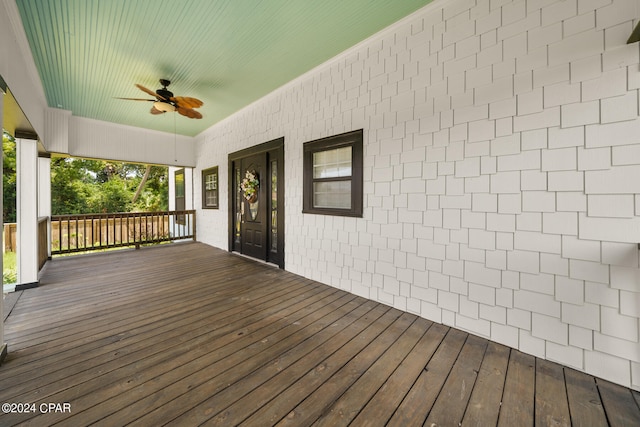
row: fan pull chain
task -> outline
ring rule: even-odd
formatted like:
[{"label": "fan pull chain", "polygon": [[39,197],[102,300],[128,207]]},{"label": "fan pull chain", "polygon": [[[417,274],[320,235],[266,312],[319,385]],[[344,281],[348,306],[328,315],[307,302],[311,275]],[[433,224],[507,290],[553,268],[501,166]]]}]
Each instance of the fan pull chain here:
[{"label": "fan pull chain", "polygon": [[177,163],[177,133],[176,118],[176,114],[173,114],[174,120],[174,163]]}]

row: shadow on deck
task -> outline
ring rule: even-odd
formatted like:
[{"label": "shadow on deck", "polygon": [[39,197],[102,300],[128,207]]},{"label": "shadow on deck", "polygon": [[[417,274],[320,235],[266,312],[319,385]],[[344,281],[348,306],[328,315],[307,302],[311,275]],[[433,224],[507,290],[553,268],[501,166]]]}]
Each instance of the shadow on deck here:
[{"label": "shadow on deck", "polygon": [[4,326],[10,354],[0,369],[0,402],[34,405],[11,408],[28,412],[0,414],[0,425],[28,424],[103,425],[254,425],[457,425],[640,425],[639,393],[622,387],[351,294],[199,243],[185,243],[52,260],[45,268],[40,287],[22,292]]}]

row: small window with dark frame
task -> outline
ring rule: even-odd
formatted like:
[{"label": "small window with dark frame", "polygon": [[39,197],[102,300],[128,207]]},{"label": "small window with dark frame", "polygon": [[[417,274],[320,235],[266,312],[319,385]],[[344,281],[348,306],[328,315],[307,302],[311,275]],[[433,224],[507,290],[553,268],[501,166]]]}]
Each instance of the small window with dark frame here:
[{"label": "small window with dark frame", "polygon": [[219,209],[219,182],[218,166],[215,167],[209,168],[202,171],[202,207],[205,209]]},{"label": "small window with dark frame", "polygon": [[304,144],[303,201],[303,213],[361,217],[363,208],[363,130],[360,130],[309,142]]}]

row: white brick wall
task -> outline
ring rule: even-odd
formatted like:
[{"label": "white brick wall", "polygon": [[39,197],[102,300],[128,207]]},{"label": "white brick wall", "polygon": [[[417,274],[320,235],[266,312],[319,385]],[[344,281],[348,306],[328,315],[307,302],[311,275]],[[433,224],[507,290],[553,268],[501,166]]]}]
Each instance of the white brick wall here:
[{"label": "white brick wall", "polygon": [[[285,263],[288,270],[496,341],[636,389],[640,390],[640,259],[637,244],[640,240],[640,46],[624,42],[640,17],[640,3],[636,0],[555,0],[541,1],[437,0],[420,11],[286,85],[198,136],[198,168],[194,175],[197,190],[201,169],[219,165],[221,189],[227,188],[227,154],[280,137],[285,137]],[[301,214],[303,142],[364,128],[364,217],[343,218]],[[199,237],[203,242],[227,248],[227,193],[220,192],[221,210],[198,210]]]}]

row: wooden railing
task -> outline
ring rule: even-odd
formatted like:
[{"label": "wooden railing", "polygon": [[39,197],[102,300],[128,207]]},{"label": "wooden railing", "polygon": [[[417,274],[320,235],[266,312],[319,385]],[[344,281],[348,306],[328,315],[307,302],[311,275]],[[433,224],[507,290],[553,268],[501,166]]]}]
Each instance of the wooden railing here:
[{"label": "wooden railing", "polygon": [[38,269],[40,270],[45,264],[49,258],[49,243],[48,234],[49,228],[48,224],[49,218],[47,217],[39,217],[38,220]]},{"label": "wooden railing", "polygon": [[183,211],[151,212],[96,214],[70,215],[59,215],[51,217],[51,255],[130,246],[140,247],[140,245],[170,241],[188,239],[196,240],[195,210],[185,210]]},{"label": "wooden railing", "polygon": [[17,223],[4,223],[3,229],[4,237],[3,239],[4,243],[4,248],[5,252],[17,252]]}]

